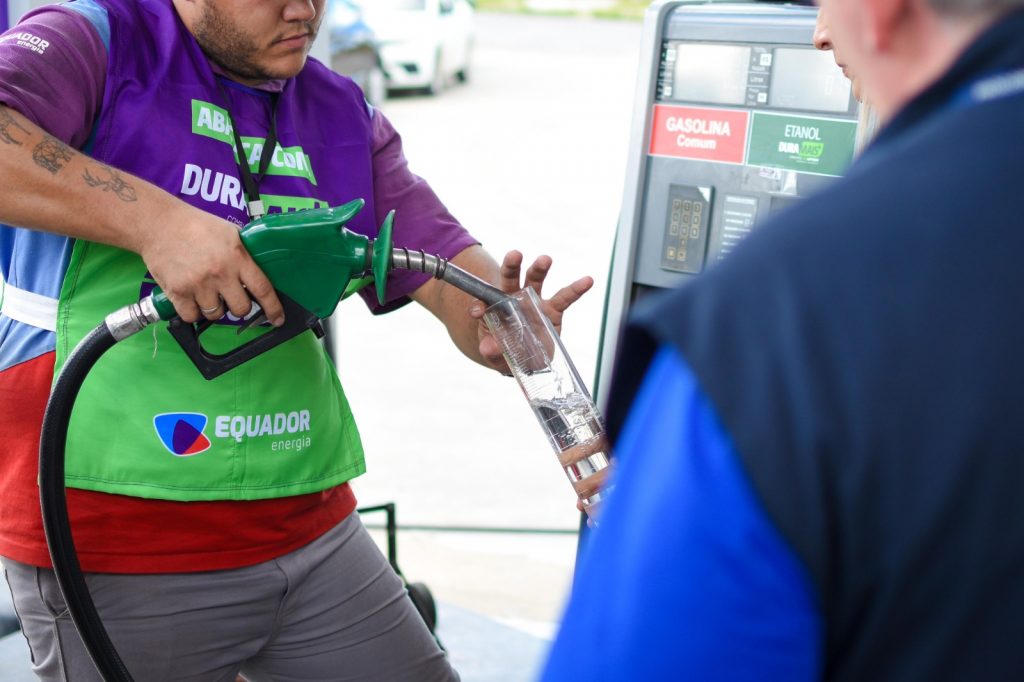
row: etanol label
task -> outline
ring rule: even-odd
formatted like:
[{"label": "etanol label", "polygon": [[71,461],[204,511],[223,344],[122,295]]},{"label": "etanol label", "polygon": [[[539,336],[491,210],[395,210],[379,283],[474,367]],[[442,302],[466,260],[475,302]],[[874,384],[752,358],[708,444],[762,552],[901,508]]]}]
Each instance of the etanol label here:
[{"label": "etanol label", "polygon": [[853,159],[857,123],[851,121],[793,116],[755,112],[751,126],[750,145],[747,156],[747,164],[754,166],[760,166],[833,176],[841,175]]}]

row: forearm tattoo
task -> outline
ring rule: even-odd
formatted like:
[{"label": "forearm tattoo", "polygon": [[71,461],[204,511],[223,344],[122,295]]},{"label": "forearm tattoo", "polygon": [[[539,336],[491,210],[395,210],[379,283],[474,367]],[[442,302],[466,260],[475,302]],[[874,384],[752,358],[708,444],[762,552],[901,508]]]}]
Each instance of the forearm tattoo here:
[{"label": "forearm tattoo", "polygon": [[33,159],[37,165],[55,175],[72,159],[72,150],[59,140],[45,133],[44,138],[33,150]]},{"label": "forearm tattoo", "polygon": [[13,136],[13,132],[19,130],[27,135],[29,131],[19,124],[6,107],[0,107],[0,142],[10,145],[10,144],[21,146],[22,142],[17,139]]},{"label": "forearm tattoo", "polygon": [[136,190],[113,168],[102,164],[97,164],[102,172],[94,176],[87,167],[83,175],[85,182],[92,187],[99,187],[105,192],[112,192],[120,199],[125,202],[133,202],[137,200]]}]

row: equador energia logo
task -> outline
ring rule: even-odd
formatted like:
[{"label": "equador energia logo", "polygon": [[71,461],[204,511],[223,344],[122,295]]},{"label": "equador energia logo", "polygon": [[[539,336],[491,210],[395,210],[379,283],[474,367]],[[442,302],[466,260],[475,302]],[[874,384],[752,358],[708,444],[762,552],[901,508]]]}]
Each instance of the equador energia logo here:
[{"label": "equador energia logo", "polygon": [[193,413],[169,413],[154,416],[154,426],[161,441],[170,452],[177,456],[189,456],[201,453],[210,448],[211,443],[208,437],[203,433],[209,419],[205,414]]}]

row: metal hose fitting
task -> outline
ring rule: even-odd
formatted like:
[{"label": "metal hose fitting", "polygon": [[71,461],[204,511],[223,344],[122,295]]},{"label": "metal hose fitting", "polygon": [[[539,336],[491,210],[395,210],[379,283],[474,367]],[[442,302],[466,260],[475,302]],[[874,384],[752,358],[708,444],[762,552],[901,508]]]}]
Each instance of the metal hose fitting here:
[{"label": "metal hose fitting", "polygon": [[500,302],[508,296],[499,289],[438,255],[428,254],[421,250],[415,250],[399,247],[392,250],[391,268],[425,273],[450,284],[490,306]]},{"label": "metal hose fitting", "polygon": [[140,331],[149,325],[160,320],[160,316],[151,298],[148,297],[110,313],[105,319],[105,325],[116,341],[120,341]]}]

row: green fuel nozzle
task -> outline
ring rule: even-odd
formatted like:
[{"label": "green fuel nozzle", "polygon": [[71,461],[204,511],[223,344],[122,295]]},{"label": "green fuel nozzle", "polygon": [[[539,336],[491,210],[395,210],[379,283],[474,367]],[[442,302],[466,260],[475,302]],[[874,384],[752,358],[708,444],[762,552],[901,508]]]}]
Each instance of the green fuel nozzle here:
[{"label": "green fuel nozzle", "polygon": [[388,275],[394,269],[417,270],[449,283],[490,305],[504,299],[505,293],[441,257],[405,248],[392,248],[394,210],[388,214],[374,240],[345,228],[365,205],[361,198],[339,207],[305,210],[264,216],[246,225],[240,233],[243,245],[273,284],[284,308],[285,322],[283,326],[269,330],[227,353],[215,354],[204,349],[198,337],[213,325],[209,319],[187,324],[178,316],[173,305],[162,290],[156,287],[148,298],[109,315],[107,325],[118,339],[123,338],[158,320],[169,321],[169,331],[204,376],[209,380],[310,329],[319,337],[323,335],[321,320],[331,315],[341,300],[371,283],[375,285],[378,302],[384,303]]},{"label": "green fuel nozzle", "polygon": [[[391,227],[394,215],[389,215],[376,241],[350,230],[346,226],[366,204],[361,198],[339,207],[305,210],[264,216],[246,225],[240,232],[241,241],[256,263],[272,282],[284,308],[285,322],[283,326],[265,331],[257,337],[226,353],[211,353],[202,346],[198,337],[213,325],[208,319],[188,324],[178,317],[173,305],[162,290],[155,288],[149,297],[137,304],[142,310],[141,316],[153,323],[155,317],[169,322],[169,331],[204,376],[211,379],[261,354],[309,329],[319,337],[324,335],[321,320],[330,316],[341,300],[371,282],[380,273],[377,283],[378,297],[382,297],[389,265],[384,254],[390,251]],[[132,326],[139,315],[132,315]]]},{"label": "green fuel nozzle", "polygon": [[[246,225],[240,233],[241,241],[253,259],[274,285],[277,292],[285,294],[305,309],[322,319],[330,316],[342,298],[369,282],[366,278],[372,268],[371,239],[346,229],[345,225],[358,214],[366,202],[359,198],[340,207],[290,212],[264,216]],[[176,316],[173,304],[158,287],[152,293],[154,304],[162,319],[169,320]]]}]

